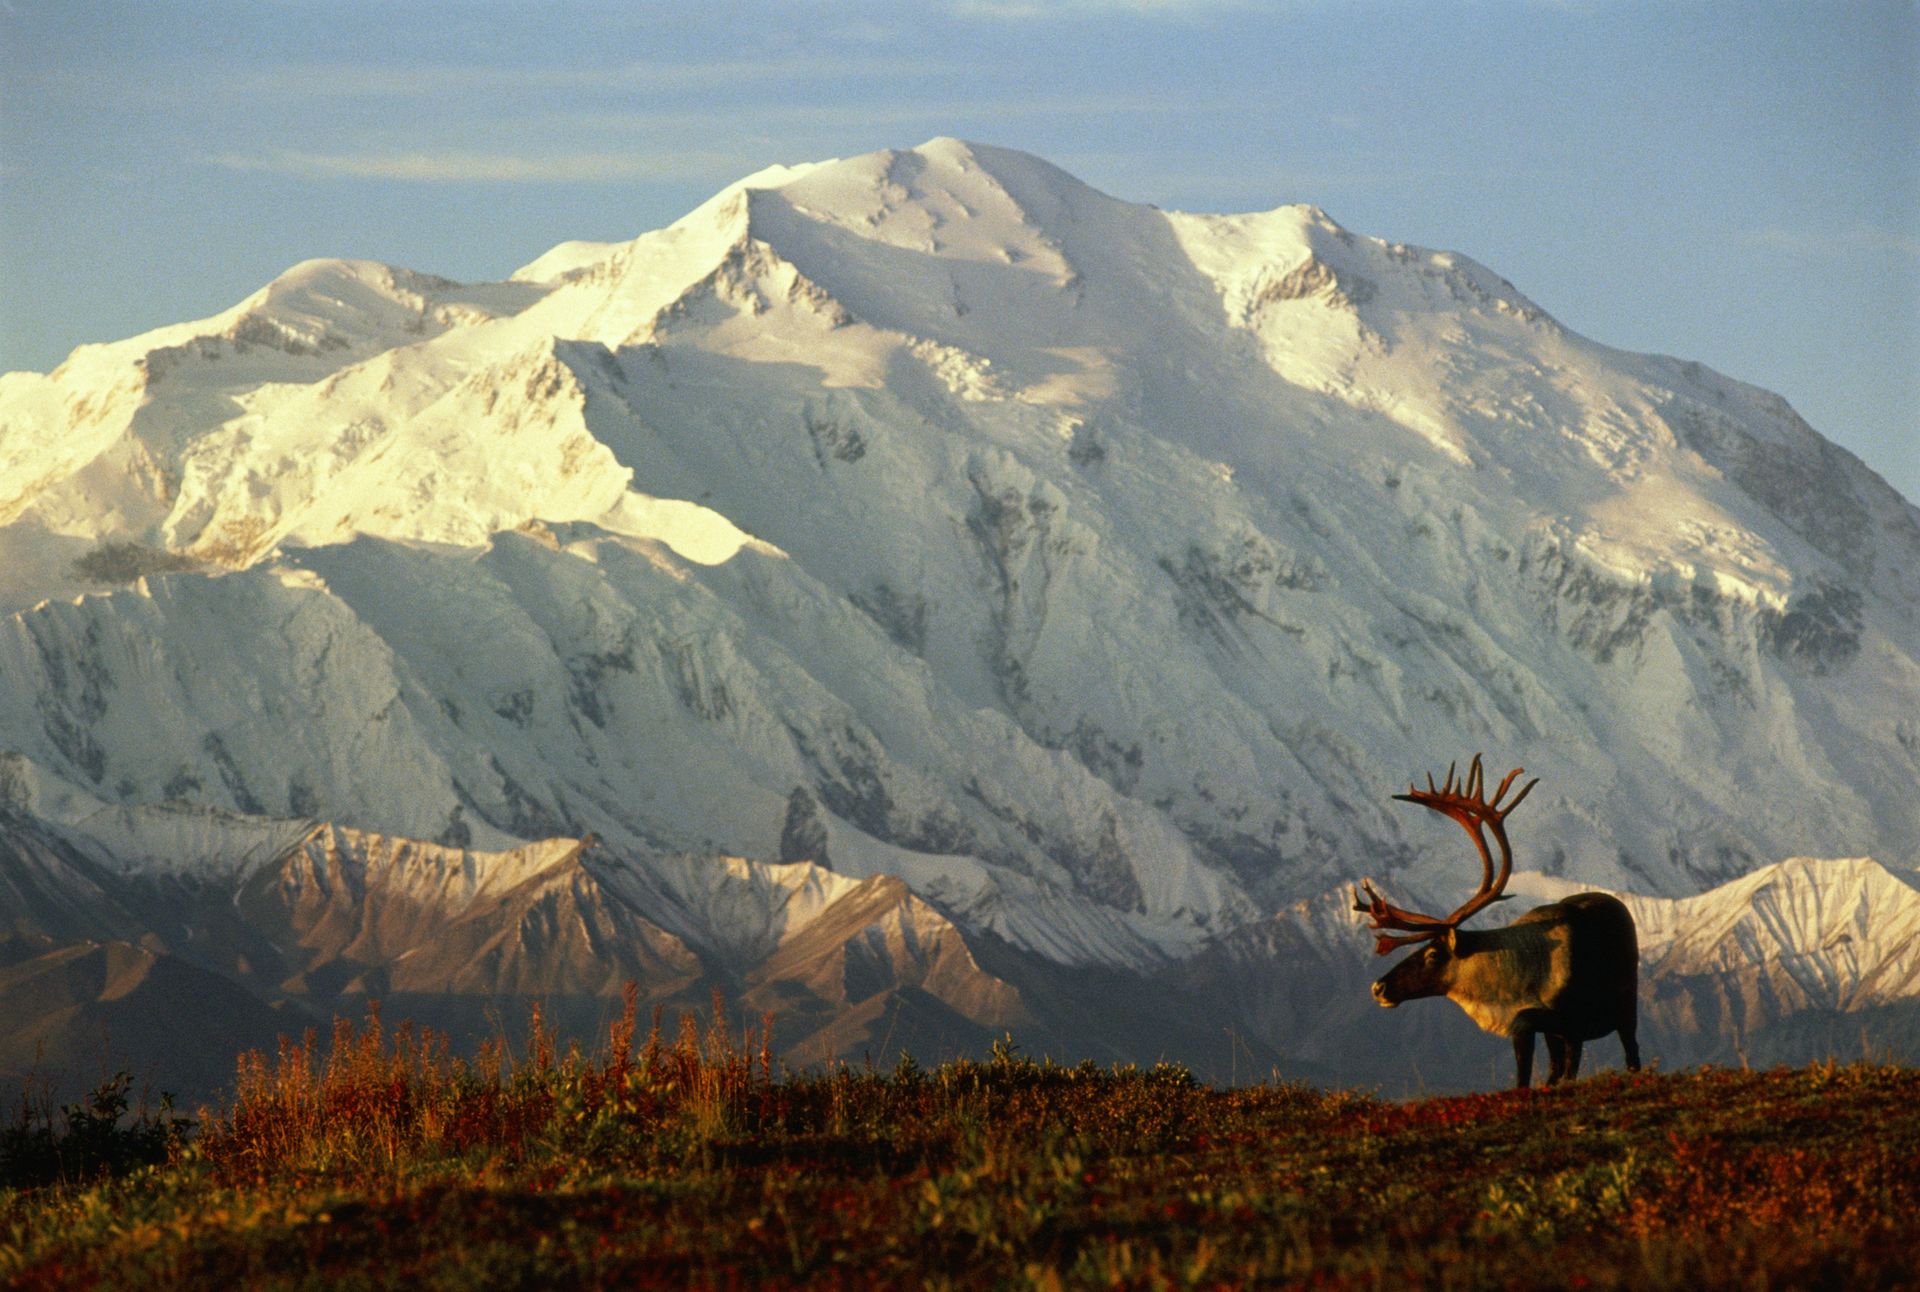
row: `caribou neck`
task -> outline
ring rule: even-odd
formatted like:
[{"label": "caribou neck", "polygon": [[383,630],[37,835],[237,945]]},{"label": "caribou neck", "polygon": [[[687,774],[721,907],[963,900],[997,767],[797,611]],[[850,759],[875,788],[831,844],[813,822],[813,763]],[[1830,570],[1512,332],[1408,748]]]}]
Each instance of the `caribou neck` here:
[{"label": "caribou neck", "polygon": [[1523,1010],[1541,1007],[1554,995],[1565,972],[1566,957],[1555,958],[1554,951],[1567,940],[1568,931],[1564,923],[1524,922],[1497,929],[1456,932],[1455,951],[1447,996],[1462,1008],[1483,1030],[1500,1035],[1511,1035],[1515,1017]]}]

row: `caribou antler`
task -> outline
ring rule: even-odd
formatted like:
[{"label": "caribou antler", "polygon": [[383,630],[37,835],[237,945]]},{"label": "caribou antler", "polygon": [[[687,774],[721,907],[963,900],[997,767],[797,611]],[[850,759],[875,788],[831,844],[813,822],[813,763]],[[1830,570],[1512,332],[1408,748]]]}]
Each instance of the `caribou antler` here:
[{"label": "caribou antler", "polygon": [[[1450,765],[1444,786],[1436,787],[1429,774],[1425,791],[1411,785],[1408,793],[1392,796],[1399,800],[1417,803],[1447,815],[1462,825],[1473,838],[1484,867],[1479,887],[1468,901],[1443,918],[1393,906],[1365,880],[1366,900],[1355,891],[1355,909],[1373,917],[1369,928],[1401,930],[1405,936],[1382,935],[1376,939],[1376,954],[1384,955],[1400,947],[1441,937],[1487,906],[1506,897],[1503,891],[1512,870],[1512,851],[1504,829],[1504,820],[1538,782],[1537,778],[1528,782],[1504,807],[1500,803],[1523,770],[1515,767],[1503,780],[1489,800],[1485,795],[1481,755],[1473,756],[1465,782],[1456,789],[1456,764]],[[1500,848],[1501,860],[1497,876],[1484,831],[1490,830]]]},{"label": "caribou antler", "polygon": [[1383,955],[1401,947],[1430,940],[1443,934],[1447,926],[1444,920],[1392,905],[1374,889],[1369,878],[1361,881],[1367,897],[1363,900],[1356,889],[1354,909],[1372,916],[1371,930],[1394,929],[1412,931],[1406,936],[1392,936],[1384,934],[1376,938],[1376,954]]}]

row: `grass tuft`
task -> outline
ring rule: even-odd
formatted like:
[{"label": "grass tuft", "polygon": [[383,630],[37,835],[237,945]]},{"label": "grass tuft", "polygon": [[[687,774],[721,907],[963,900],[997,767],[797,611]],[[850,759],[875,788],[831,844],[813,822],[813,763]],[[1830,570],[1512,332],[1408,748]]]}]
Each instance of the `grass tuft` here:
[{"label": "grass tuft", "polygon": [[[325,1286],[401,1287],[703,1285],[1515,1287],[1909,1286],[1920,1194],[1920,1072],[1888,1062],[1598,1077],[1554,1089],[1400,1101],[1284,1083],[1210,1089],[1178,1066],[1060,1065],[998,1042],[983,1060],[789,1073],[773,1062],[770,1020],[733,1024],[717,999],[704,1018],[680,1017],[669,1041],[658,1010],[642,1039],[632,989],[619,1019],[593,1053],[560,1044],[536,1015],[517,1061],[500,1045],[463,1058],[436,1034],[368,1018],[241,1060],[232,1099],[193,1137],[171,1130],[157,1156],[14,1181],[0,1193],[0,1280],[22,1287]],[[152,1134],[109,1103],[116,1134]]]}]

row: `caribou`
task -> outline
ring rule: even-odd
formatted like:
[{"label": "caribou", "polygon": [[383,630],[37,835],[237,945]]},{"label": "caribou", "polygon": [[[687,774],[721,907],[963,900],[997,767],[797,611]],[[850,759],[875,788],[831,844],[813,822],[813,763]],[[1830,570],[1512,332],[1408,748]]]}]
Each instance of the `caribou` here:
[{"label": "caribou", "polygon": [[[1483,863],[1480,886],[1466,902],[1444,918],[1391,905],[1367,879],[1353,894],[1355,909],[1370,916],[1378,956],[1409,946],[1419,947],[1373,984],[1372,996],[1388,1009],[1410,999],[1444,996],[1458,1004],[1483,1031],[1512,1038],[1519,1089],[1531,1085],[1536,1034],[1546,1038],[1550,1064],[1546,1085],[1576,1077],[1584,1043],[1618,1032],[1629,1071],[1641,1068],[1637,1039],[1638,952],[1636,926],[1627,908],[1612,895],[1587,891],[1529,911],[1504,928],[1469,931],[1459,927],[1470,917],[1511,895],[1503,893],[1514,862],[1504,822],[1539,781],[1530,779],[1504,806],[1500,804],[1523,770],[1516,767],[1487,798],[1480,757],[1476,753],[1463,782],[1457,786],[1452,765],[1444,783],[1392,796],[1447,815],[1468,831]],[[1500,860],[1497,873],[1486,835],[1498,845]]]}]

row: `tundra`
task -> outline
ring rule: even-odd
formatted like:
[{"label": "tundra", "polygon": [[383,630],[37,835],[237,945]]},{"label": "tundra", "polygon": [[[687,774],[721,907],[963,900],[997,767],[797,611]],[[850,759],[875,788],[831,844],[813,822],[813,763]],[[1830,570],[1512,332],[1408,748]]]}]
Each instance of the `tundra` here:
[{"label": "tundra", "polygon": [[[1372,985],[1374,999],[1389,1009],[1407,1000],[1442,995],[1459,1005],[1484,1031],[1512,1038],[1519,1089],[1531,1085],[1535,1035],[1545,1036],[1550,1062],[1547,1085],[1577,1076],[1583,1043],[1618,1032],[1629,1071],[1641,1068],[1637,1040],[1638,949],[1636,927],[1626,907],[1611,895],[1589,891],[1529,911],[1505,928],[1469,931],[1458,926],[1485,907],[1503,899],[1513,860],[1503,821],[1539,781],[1531,780],[1502,808],[1499,804],[1523,769],[1510,771],[1489,800],[1485,795],[1480,755],[1475,754],[1463,785],[1457,788],[1452,766],[1442,787],[1412,788],[1394,798],[1422,805],[1458,821],[1474,840],[1482,863],[1481,885],[1466,902],[1444,918],[1390,905],[1365,879],[1366,898],[1355,892],[1355,909],[1371,916],[1370,929],[1385,930],[1375,941],[1380,956],[1409,945],[1420,947]],[[1497,876],[1486,836],[1490,832],[1501,853]]]}]

